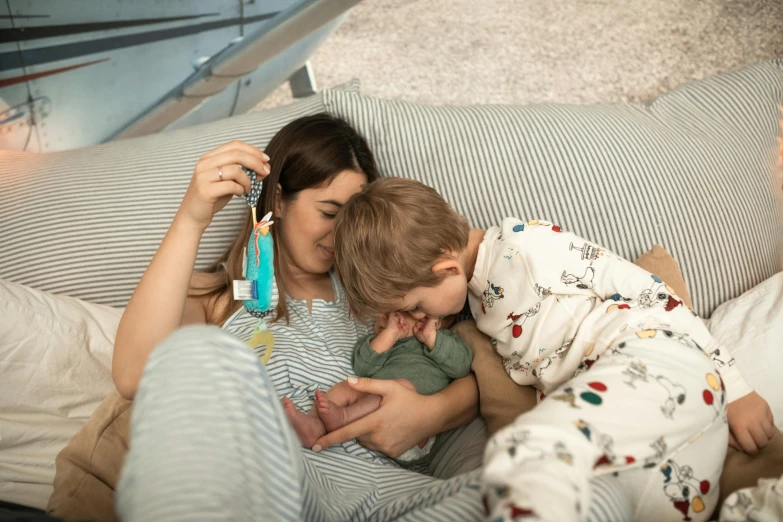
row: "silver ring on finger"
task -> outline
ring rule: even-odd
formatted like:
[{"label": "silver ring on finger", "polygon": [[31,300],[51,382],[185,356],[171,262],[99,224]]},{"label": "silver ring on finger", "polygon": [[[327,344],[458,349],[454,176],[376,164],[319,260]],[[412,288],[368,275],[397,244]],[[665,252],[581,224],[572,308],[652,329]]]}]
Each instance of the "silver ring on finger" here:
[{"label": "silver ring on finger", "polygon": [[219,167],[218,172],[219,181],[222,181],[223,179],[223,174],[221,169]]}]

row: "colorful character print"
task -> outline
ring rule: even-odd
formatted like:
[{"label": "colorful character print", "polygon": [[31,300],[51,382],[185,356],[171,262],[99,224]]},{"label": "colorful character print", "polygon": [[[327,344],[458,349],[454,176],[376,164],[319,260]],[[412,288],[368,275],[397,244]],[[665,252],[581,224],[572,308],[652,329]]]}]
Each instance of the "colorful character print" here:
[{"label": "colorful character print", "polygon": [[592,244],[586,243],[580,247],[576,246],[572,242],[569,247],[569,251],[581,251],[581,260],[592,261],[597,260],[598,258],[603,256],[606,252],[605,249],[600,248]]},{"label": "colorful character print", "polygon": [[591,289],[595,286],[593,282],[595,275],[595,269],[591,267],[587,267],[584,274],[581,276],[570,274],[564,270],[561,276],[561,282],[567,285],[576,285],[577,288],[585,290],[587,289]]},{"label": "colorful character print", "polygon": [[486,314],[486,308],[492,308],[496,300],[503,299],[504,297],[504,289],[500,287],[493,284],[488,280],[487,285],[483,293],[482,306],[482,311]]},{"label": "colorful character print", "polygon": [[604,453],[595,461],[594,468],[609,466],[616,467],[633,464],[636,460],[633,456],[627,455],[623,457],[618,457],[614,451],[614,439],[610,436],[599,432],[589,423],[579,418],[575,423],[576,428],[583,433],[587,439],[599,448]]},{"label": "colorful character print", "polygon": [[589,389],[578,389],[573,386],[567,386],[558,393],[551,396],[552,399],[569,404],[573,408],[578,409],[582,408],[577,403],[577,398],[593,406],[599,406],[604,402],[601,394],[607,391],[607,386],[601,382],[595,381],[587,384]]},{"label": "colorful character print", "polygon": [[707,480],[699,480],[694,477],[693,469],[687,465],[680,466],[671,460],[661,465],[660,470],[664,477],[664,492],[672,503],[673,507],[682,513],[684,522],[691,521],[690,513],[700,513],[706,508],[702,496],[709,493],[712,484]]},{"label": "colorful character print", "polygon": [[644,468],[651,468],[656,466],[663,458],[668,449],[667,445],[663,436],[661,436],[649,445],[654,450],[654,454],[646,458],[644,464]]},{"label": "colorful character print", "polygon": [[514,338],[519,338],[523,332],[523,326],[527,320],[535,316],[540,310],[541,306],[540,302],[538,302],[524,313],[516,314],[512,311],[507,317],[507,319],[512,321],[512,334]]}]

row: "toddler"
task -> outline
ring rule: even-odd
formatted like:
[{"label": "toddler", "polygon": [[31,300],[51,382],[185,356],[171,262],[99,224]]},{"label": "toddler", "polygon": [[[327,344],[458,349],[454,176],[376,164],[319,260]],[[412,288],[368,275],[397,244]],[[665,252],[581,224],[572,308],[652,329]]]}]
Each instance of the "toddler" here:
[{"label": "toddler", "polygon": [[734,442],[749,450],[765,444],[774,432],[771,412],[766,402],[749,388],[725,347],[719,347],[704,325],[660,279],[603,248],[545,221],[509,219],[487,230],[474,230],[432,189],[412,180],[385,178],[372,183],[350,199],[338,215],[335,228],[335,257],[349,301],[357,316],[400,309],[427,323],[462,309],[467,295],[478,328],[491,338],[509,375],[520,385],[533,385],[540,393],[540,404],[492,437],[485,452],[484,497],[490,520],[543,520],[560,522],[585,519],[590,477],[618,473],[633,510],[626,520],[707,520],[717,503],[719,478],[729,438],[728,422]]}]

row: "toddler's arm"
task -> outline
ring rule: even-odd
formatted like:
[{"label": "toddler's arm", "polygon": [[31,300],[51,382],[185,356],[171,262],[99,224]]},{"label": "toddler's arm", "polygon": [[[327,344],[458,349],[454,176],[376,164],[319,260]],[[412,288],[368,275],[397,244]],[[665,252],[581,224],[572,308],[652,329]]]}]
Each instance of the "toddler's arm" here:
[{"label": "toddler's arm", "polygon": [[[605,301],[610,299],[622,304],[639,299],[662,300],[664,306],[682,304],[672,289],[657,277],[606,249],[546,222],[540,221],[525,222],[510,218],[503,221],[502,230],[504,241],[515,244],[523,263],[533,282],[541,287],[541,292],[551,291],[556,294],[593,296]],[[658,293],[670,294],[679,304],[669,302]]]},{"label": "toddler's arm", "polygon": [[[526,223],[512,218],[504,220],[502,228],[504,241],[514,244],[518,250],[521,263],[540,292],[550,292],[562,295],[583,295],[615,302],[619,308],[649,308],[654,306],[669,310],[685,305],[672,289],[656,276],[603,248],[572,233],[560,230],[557,226],[540,221]],[[714,360],[725,383],[729,402],[739,399],[752,391],[736,365],[729,351],[716,342],[701,321],[694,321],[694,329],[688,333]]]}]

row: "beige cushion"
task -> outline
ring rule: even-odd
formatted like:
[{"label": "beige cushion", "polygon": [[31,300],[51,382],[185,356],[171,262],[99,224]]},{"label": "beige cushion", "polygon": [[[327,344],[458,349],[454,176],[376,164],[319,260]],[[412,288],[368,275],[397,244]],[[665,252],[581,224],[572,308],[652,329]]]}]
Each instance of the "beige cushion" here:
[{"label": "beige cushion", "polygon": [[58,455],[56,461],[57,472],[54,482],[54,491],[49,501],[47,512],[66,521],[89,520],[99,522],[116,520],[113,508],[114,492],[124,458],[128,450],[128,440],[132,403],[122,397],[115,391],[108,396],[95,411],[85,426]]},{"label": "beige cushion", "polygon": [[654,245],[651,250],[641,255],[634,263],[649,272],[657,276],[668,284],[683,301],[685,305],[692,309],[693,307],[689,291],[684,280],[677,261],[660,245]]}]

